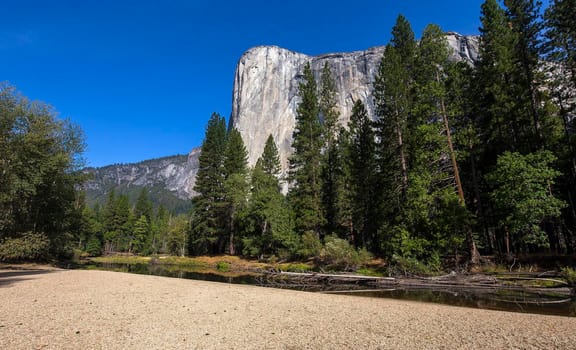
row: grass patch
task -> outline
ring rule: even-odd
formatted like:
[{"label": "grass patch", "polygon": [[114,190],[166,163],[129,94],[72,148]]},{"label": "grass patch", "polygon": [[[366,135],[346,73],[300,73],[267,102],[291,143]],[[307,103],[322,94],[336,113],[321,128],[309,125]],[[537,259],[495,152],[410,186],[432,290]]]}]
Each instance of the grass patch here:
[{"label": "grass patch", "polygon": [[123,256],[117,255],[119,256],[107,256],[90,258],[90,260],[96,263],[105,264],[147,264],[151,261],[152,257],[130,256]]},{"label": "grass patch", "polygon": [[367,267],[365,268],[361,268],[356,271],[357,274],[365,276],[378,277],[383,277],[384,275],[383,273],[373,268],[369,268]]},{"label": "grass patch", "polygon": [[230,263],[223,261],[219,261],[216,266],[217,271],[222,272],[229,272],[230,270]]},{"label": "grass patch", "polygon": [[283,264],[279,264],[275,265],[275,268],[280,270],[283,271],[290,272],[303,273],[313,271],[313,266],[309,264],[303,263],[281,263]]}]

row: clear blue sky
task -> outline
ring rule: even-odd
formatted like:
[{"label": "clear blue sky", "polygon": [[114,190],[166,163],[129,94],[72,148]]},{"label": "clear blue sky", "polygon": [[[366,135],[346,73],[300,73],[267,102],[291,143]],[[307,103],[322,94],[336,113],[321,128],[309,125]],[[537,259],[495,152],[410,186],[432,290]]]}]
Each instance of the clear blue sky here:
[{"label": "clear blue sky", "polygon": [[29,98],[50,103],[63,116],[80,125],[85,132],[87,144],[86,157],[88,165],[95,166],[132,162],[169,155],[186,153],[201,144],[207,119],[215,111],[228,118],[231,110],[232,86],[236,63],[244,51],[256,45],[275,45],[312,55],[331,52],[359,50],[386,44],[397,15],[401,13],[410,19],[417,37],[427,23],[438,23],[445,31],[455,31],[465,34],[476,34],[479,22],[481,0],[448,0],[310,1],[255,1],[113,0],[54,1],[3,0],[0,12],[0,81],[8,81]]}]

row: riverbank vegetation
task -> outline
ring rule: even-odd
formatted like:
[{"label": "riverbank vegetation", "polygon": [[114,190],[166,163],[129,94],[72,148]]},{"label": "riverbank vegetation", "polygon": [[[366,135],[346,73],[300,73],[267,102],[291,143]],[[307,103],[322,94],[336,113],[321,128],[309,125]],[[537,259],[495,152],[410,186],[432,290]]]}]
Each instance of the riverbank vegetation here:
[{"label": "riverbank vegetation", "polygon": [[[370,262],[380,258],[379,274],[439,274],[447,270],[483,269],[478,265],[500,262],[509,269],[517,268],[524,255],[545,254],[560,262],[576,250],[576,64],[576,27],[572,0],[554,0],[545,11],[533,0],[506,1],[486,0],[482,6],[478,62],[452,62],[444,31],[437,25],[426,26],[418,42],[407,19],[399,15],[374,80],[372,97],[376,120],[370,119],[366,105],[356,100],[347,125],[339,125],[335,80],[327,64],[317,77],[308,63],[298,78],[299,97],[288,172],[283,173],[276,144],[271,134],[256,164],[251,169],[240,131],[227,127],[225,119],[216,113],[209,118],[203,143],[190,214],[176,215],[153,205],[145,188],[135,202],[111,191],[104,206],[89,207],[83,201],[80,154],[83,148],[82,134],[74,124],[58,120],[50,107],[28,101],[7,84],[0,87],[0,154],[0,260],[41,259],[69,256],[74,248],[91,256],[118,254],[135,255],[149,263],[166,261],[184,265],[203,261],[184,256],[240,256],[273,265],[295,266],[372,273]],[[231,270],[237,262],[216,260],[215,269]],[[553,268],[574,264],[570,257]],[[573,278],[573,271],[565,269],[566,279]]]}]

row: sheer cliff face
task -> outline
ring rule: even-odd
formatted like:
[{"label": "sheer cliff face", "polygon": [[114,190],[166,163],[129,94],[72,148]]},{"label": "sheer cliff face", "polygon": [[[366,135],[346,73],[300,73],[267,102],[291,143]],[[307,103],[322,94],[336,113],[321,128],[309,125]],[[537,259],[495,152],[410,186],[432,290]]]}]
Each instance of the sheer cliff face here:
[{"label": "sheer cliff face", "polygon": [[195,148],[187,155],[172,156],[129,164],[117,164],[99,168],[85,168],[84,172],[90,175],[90,179],[85,183],[84,188],[86,195],[86,200],[89,205],[99,204],[104,206],[110,191],[114,190],[116,194],[126,194],[134,204],[142,188],[148,189],[149,197],[156,206],[161,205],[174,213],[185,213],[191,207],[190,198],[196,194],[193,190],[198,169],[198,159],[200,152],[200,148]]},{"label": "sheer cliff face", "polygon": [[[384,51],[382,46],[363,51],[329,54],[317,56],[309,56],[273,46],[262,46],[250,49],[238,61],[234,82],[232,112],[230,123],[240,131],[247,149],[250,165],[254,165],[262,153],[268,135],[272,134],[278,146],[283,170],[286,171],[291,150],[292,135],[295,125],[296,108],[299,102],[298,86],[305,63],[309,62],[318,82],[323,65],[328,62],[337,85],[337,98],[340,115],[339,121],[343,125],[347,125],[354,102],[359,99],[366,105],[370,116],[374,117],[374,108],[371,95],[374,78]],[[448,33],[447,38],[452,51],[452,60],[464,60],[472,64],[478,57],[478,38],[461,36],[455,33]]]}]

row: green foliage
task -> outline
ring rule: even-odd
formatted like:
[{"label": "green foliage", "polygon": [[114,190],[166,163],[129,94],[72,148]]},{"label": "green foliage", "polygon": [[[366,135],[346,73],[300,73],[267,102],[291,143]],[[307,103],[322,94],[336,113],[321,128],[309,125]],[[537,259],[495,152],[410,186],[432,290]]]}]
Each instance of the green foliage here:
[{"label": "green foliage", "polygon": [[305,231],[301,238],[301,246],[297,254],[304,258],[310,258],[319,256],[321,252],[322,248],[322,243],[314,231]]},{"label": "green foliage", "polygon": [[225,119],[214,113],[209,120],[199,159],[199,166],[194,189],[198,194],[193,200],[194,206],[191,233],[189,243],[189,253],[194,255],[209,254],[219,253],[219,236],[225,229],[226,221],[222,219],[226,210],[224,181],[225,181],[224,161],[226,146],[226,126]]},{"label": "green foliage", "polygon": [[46,234],[39,233],[27,232],[16,238],[7,238],[0,242],[0,261],[29,261],[46,260],[50,255],[49,248],[50,250],[50,241]]},{"label": "green foliage", "polygon": [[187,216],[181,215],[174,218],[170,223],[166,237],[167,251],[169,254],[177,256],[185,256],[186,252],[189,227],[189,222]]},{"label": "green foliage", "polygon": [[377,250],[373,243],[376,239],[372,235],[377,231],[380,216],[379,209],[379,191],[377,191],[379,178],[377,172],[375,134],[366,109],[362,102],[357,101],[353,107],[349,125],[349,148],[347,154],[350,158],[350,195],[352,214],[353,237],[355,246],[366,247]]},{"label": "green foliage", "polygon": [[548,151],[522,155],[518,153],[506,152],[499,156],[495,169],[486,177],[494,188],[491,193],[491,198],[499,214],[499,222],[503,227],[507,228],[516,240],[525,244],[530,244],[539,247],[548,247],[548,241],[546,235],[541,226],[545,219],[560,217],[561,209],[565,207],[565,203],[553,196],[550,190],[554,183],[554,179],[561,174],[549,166],[557,159]]},{"label": "green foliage", "polygon": [[50,247],[50,255],[54,256],[68,250],[73,234],[80,224],[80,209],[75,205],[77,200],[76,187],[81,185],[85,177],[78,172],[83,163],[81,156],[84,148],[84,140],[80,128],[69,121],[57,119],[55,110],[42,102],[31,102],[20,94],[10,85],[2,83],[0,88],[0,240],[11,239],[7,242],[24,242],[31,238],[27,233],[38,233],[47,237]]},{"label": "green foliage", "polygon": [[346,240],[330,235],[325,238],[325,242],[318,258],[324,264],[346,270],[354,270],[359,266],[366,264],[373,256],[364,248],[357,250]]},{"label": "green foliage", "polygon": [[247,158],[247,152],[240,134],[236,129],[233,128],[228,131],[226,150],[224,160],[224,174],[225,178],[224,187],[225,197],[224,199],[226,210],[222,219],[227,223],[226,228],[226,235],[222,238],[226,239],[227,251],[230,255],[235,255],[237,242],[238,238],[236,237],[239,227],[239,219],[244,216],[248,208],[248,196],[249,190]]},{"label": "green foliage", "polygon": [[289,194],[289,200],[295,213],[296,227],[299,232],[310,230],[320,233],[321,228],[324,224],[322,205],[321,180],[321,153],[323,145],[323,136],[322,126],[318,117],[319,111],[317,92],[317,85],[309,63],[307,63],[303,72],[303,80],[299,85],[299,96],[301,100],[297,108],[295,129],[293,133],[293,144],[294,154],[289,158],[290,166],[289,179],[292,185]]},{"label": "green foliage", "polygon": [[407,276],[412,275],[425,276],[434,275],[439,272],[439,266],[435,266],[436,262],[435,258],[432,265],[428,265],[422,262],[415,258],[411,257],[405,257],[394,255],[391,259],[388,268],[388,275],[392,276],[397,275],[402,275]]},{"label": "green foliage", "polygon": [[576,270],[570,267],[565,267],[561,269],[561,274],[571,286],[576,286]]},{"label": "green foliage", "polygon": [[217,271],[222,272],[229,272],[230,270],[230,265],[228,262],[220,261],[218,261],[216,267]]},{"label": "green foliage", "polygon": [[153,212],[153,208],[152,203],[148,196],[148,191],[146,188],[142,188],[138,198],[135,205],[134,212],[134,217],[140,218],[143,215],[146,219],[150,224],[152,218]]},{"label": "green foliage", "polygon": [[102,242],[95,236],[91,236],[88,241],[86,245],[86,251],[89,255],[90,256],[100,256],[102,253]]}]

